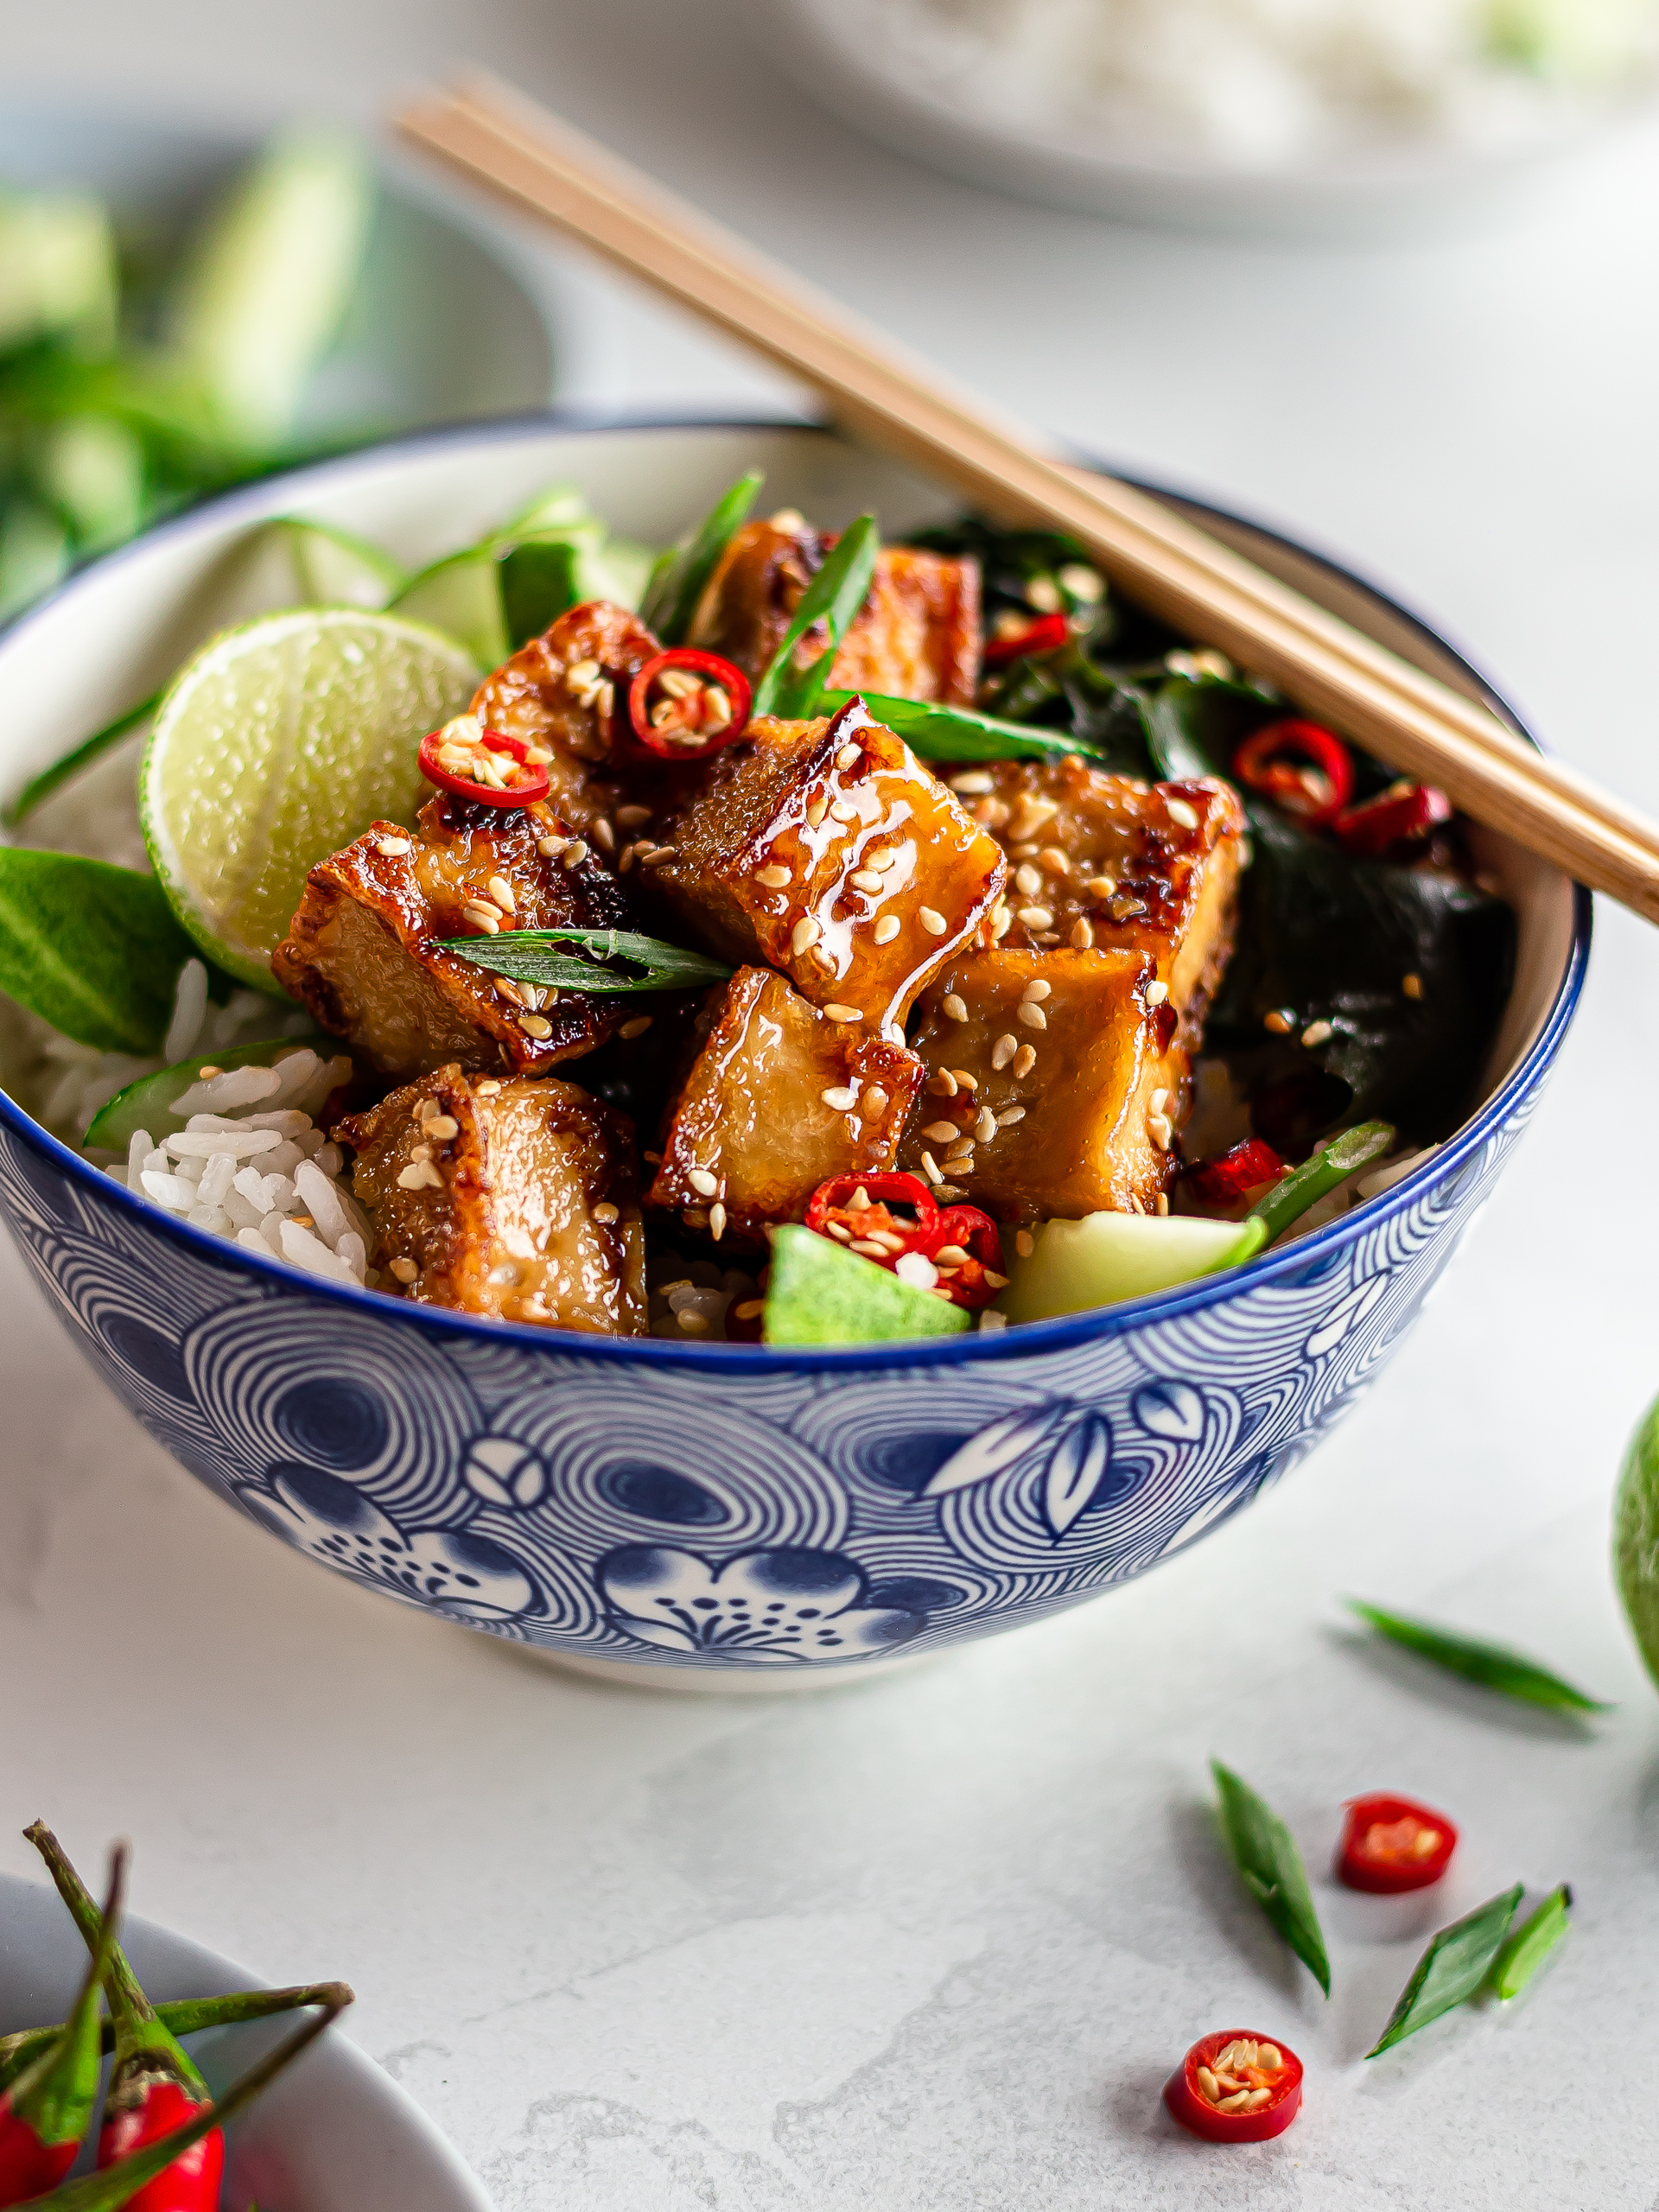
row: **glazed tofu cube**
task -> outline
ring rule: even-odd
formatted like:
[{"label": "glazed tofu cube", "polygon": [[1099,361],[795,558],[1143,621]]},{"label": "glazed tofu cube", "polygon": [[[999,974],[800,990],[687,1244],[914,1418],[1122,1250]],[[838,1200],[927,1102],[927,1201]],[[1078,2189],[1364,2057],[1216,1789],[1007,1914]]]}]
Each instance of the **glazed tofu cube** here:
[{"label": "glazed tofu cube", "polygon": [[780,975],[747,967],[713,995],[699,1020],[706,1025],[706,1038],[670,1109],[662,1141],[662,1163],[646,1197],[649,1206],[678,1212],[690,1229],[753,1242],[766,1224],[801,1220],[813,1191],[831,1176],[890,1169],[925,1071],[916,1054],[854,1022],[836,1022],[810,1006]]},{"label": "glazed tofu cube", "polygon": [[348,1039],[381,1073],[404,1080],[452,1060],[482,1071],[538,1072],[592,1051],[628,1018],[625,1001],[610,996],[546,991],[509,982],[442,947],[441,939],[473,937],[482,942],[520,928],[631,926],[621,885],[544,806],[526,809],[479,806],[442,796],[422,809],[416,833],[384,821],[313,869],[288,938],[272,954],[272,972],[329,1033]]},{"label": "glazed tofu cube", "polygon": [[478,1315],[610,1335],[641,1335],[645,1332],[645,1242],[630,1123],[575,1086],[559,1080],[478,1077],[451,1064],[391,1094],[374,1109],[342,1123],[337,1134],[356,1151],[353,1187],[375,1231],[370,1263],[382,1273],[381,1288],[411,1300]]},{"label": "glazed tofu cube", "polygon": [[[870,593],[843,640],[830,677],[833,688],[868,690],[921,700],[971,704],[977,688],[982,645],[980,577],[976,562],[896,545],[880,550]],[[690,643],[731,658],[753,678],[769,664],[830,543],[792,518],[746,524],[728,546],[695,615]],[[810,661],[825,648],[819,631],[804,641],[803,659]]]},{"label": "glazed tofu cube", "polygon": [[929,987],[912,1045],[931,1071],[899,1160],[1007,1223],[1058,1216],[1075,1219],[1099,1211],[1155,1212],[1172,1176],[1174,1131],[1182,1117],[1188,1077],[1187,1054],[1174,1040],[1176,1018],[1167,1001],[1147,1001],[1158,971],[1151,953],[1124,950],[1043,953],[1003,949],[972,953],[953,962]]},{"label": "glazed tofu cube", "polygon": [[571,609],[490,676],[474,697],[470,710],[488,728],[550,753],[548,803],[570,826],[588,833],[602,823],[598,842],[609,852],[620,786],[609,770],[614,732],[626,718],[626,695],[635,674],[661,649],[656,638],[630,611],[608,602],[594,601]]},{"label": "glazed tofu cube", "polygon": [[1206,780],[1154,785],[1105,773],[1073,755],[1052,761],[1011,762],[961,771],[950,780],[978,819],[1005,843],[1014,871],[995,928],[1005,947],[1132,948],[1149,952],[1158,963],[1158,974],[1193,1038],[1231,951],[1244,827],[1242,807],[1229,785]]},{"label": "glazed tofu cube", "polygon": [[855,700],[836,718],[800,723],[758,719],[744,740],[721,753],[644,865],[648,877],[691,927],[734,961],[778,967],[815,1006],[852,1008],[875,1029],[896,1033],[918,992],[953,951],[973,938],[1001,890],[1007,864],[995,838],[972,821],[953,794]]}]

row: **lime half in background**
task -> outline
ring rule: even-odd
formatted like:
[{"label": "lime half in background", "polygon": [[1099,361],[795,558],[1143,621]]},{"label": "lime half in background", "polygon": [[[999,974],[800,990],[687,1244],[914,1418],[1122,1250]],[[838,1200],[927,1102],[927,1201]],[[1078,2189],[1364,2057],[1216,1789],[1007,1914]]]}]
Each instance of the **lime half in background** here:
[{"label": "lime half in background", "polygon": [[359,835],[377,817],[408,823],[429,791],[416,767],[419,738],[466,706],[482,675],[455,640],[419,623],[352,608],[300,608],[262,618],[215,638],[183,669],[160,707],[141,769],[139,795],[143,833],[154,868],[184,926],[213,961],[243,981],[278,995],[269,972],[270,954],[287,932],[310,866]]},{"label": "lime half in background", "polygon": [[1616,1495],[1614,1516],[1614,1568],[1618,1590],[1631,1630],[1649,1674],[1659,1684],[1659,1400],[1644,1414],[1628,1448]]}]

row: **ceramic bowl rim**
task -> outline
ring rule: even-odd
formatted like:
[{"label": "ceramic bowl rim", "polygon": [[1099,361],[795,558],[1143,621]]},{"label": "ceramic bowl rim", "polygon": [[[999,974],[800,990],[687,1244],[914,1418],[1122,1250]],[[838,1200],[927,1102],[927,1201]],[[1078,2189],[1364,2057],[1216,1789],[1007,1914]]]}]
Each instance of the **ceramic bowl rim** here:
[{"label": "ceramic bowl rim", "polygon": [[[1592,936],[1592,896],[1574,884],[1573,936],[1561,977],[1536,1038],[1511,1074],[1421,1166],[1382,1193],[1249,1266],[1110,1306],[998,1331],[896,1343],[803,1348],[729,1344],[684,1344],[654,1338],[613,1338],[457,1313],[312,1276],[194,1228],[127,1190],[52,1134],[0,1089],[0,1125],[47,1158],[81,1189],[227,1272],[243,1272],[276,1292],[297,1288],[391,1325],[500,1344],[554,1357],[594,1359],[732,1377],[955,1365],[972,1361],[1040,1357],[1128,1334],[1141,1325],[1192,1313],[1329,1262],[1461,1169],[1546,1077],[1581,997]],[[836,437],[833,427],[794,417],[630,415],[558,408],[512,416],[428,427],[261,478],[200,502],[74,571],[0,631],[0,650],[93,575],[147,556],[150,548],[251,507],[264,511],[273,486],[323,481],[398,453],[412,454],[469,442],[507,442],[533,435],[690,432],[785,432]],[[1537,741],[1481,672],[1431,625],[1375,584],[1305,543],[1163,484],[1133,479],[1143,489],[1248,528],[1362,591],[1452,659],[1529,741]]]}]

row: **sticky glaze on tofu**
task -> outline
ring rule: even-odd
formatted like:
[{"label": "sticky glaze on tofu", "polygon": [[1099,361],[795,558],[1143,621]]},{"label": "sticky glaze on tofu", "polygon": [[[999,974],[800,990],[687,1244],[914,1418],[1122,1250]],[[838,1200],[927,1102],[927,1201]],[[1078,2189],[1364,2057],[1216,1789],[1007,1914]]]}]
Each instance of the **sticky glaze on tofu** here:
[{"label": "sticky glaze on tofu", "polygon": [[404,1080],[452,1060],[483,1071],[538,1072],[594,1050],[628,1017],[620,1000],[512,984],[441,946],[442,938],[490,937],[519,928],[631,926],[622,887],[546,807],[493,808],[437,796],[420,811],[416,833],[384,822],[311,870],[288,938],[272,954],[272,972],[329,1033],[349,1039],[381,1073]]},{"label": "sticky glaze on tofu", "polygon": [[711,995],[700,1019],[707,1038],[669,1110],[661,1145],[662,1164],[647,1194],[647,1205],[677,1212],[692,1230],[753,1241],[767,1224],[802,1219],[813,1190],[834,1175],[889,1170],[925,1071],[916,1054],[855,1023],[837,1023],[813,1007],[780,975],[747,967]]},{"label": "sticky glaze on tofu", "polygon": [[[880,550],[870,592],[840,646],[830,680],[835,689],[868,690],[920,700],[971,705],[976,693],[982,647],[980,578],[977,563],[899,545]],[[753,678],[769,664],[830,543],[809,528],[758,521],[735,533],[694,615],[689,643],[732,659]],[[810,632],[802,657],[809,661],[824,650],[823,636]]]},{"label": "sticky glaze on tofu", "polygon": [[656,638],[630,611],[609,602],[594,601],[569,610],[542,636],[525,645],[480,685],[469,710],[490,728],[550,752],[549,804],[569,824],[587,833],[602,823],[598,840],[608,852],[619,789],[607,775],[618,715],[625,717],[626,690],[639,670],[661,649]]},{"label": "sticky glaze on tofu", "polygon": [[963,771],[951,780],[979,822],[1001,838],[1014,869],[1004,898],[1008,924],[1000,941],[1007,946],[1131,947],[1150,952],[1192,1038],[1222,976],[1232,944],[1245,818],[1236,796],[1226,783],[1203,780],[1154,785],[1103,772],[1072,755],[1052,761],[1010,762]]},{"label": "sticky glaze on tofu", "polygon": [[610,1335],[645,1333],[645,1237],[638,1197],[631,1123],[574,1085],[556,1079],[477,1077],[451,1064],[391,1094],[372,1110],[342,1123],[337,1134],[356,1151],[353,1192],[370,1216],[375,1240],[370,1262],[382,1272],[382,1289],[426,1303],[478,1315]]},{"label": "sticky glaze on tofu", "polygon": [[900,1166],[926,1173],[930,1159],[946,1185],[1001,1221],[1082,1217],[1097,1211],[1154,1212],[1172,1176],[1173,1132],[1182,1116],[1188,1075],[1186,1052],[1174,1041],[1175,1017],[1168,1002],[1146,1003],[1158,969],[1152,954],[1138,950],[1041,952],[1004,949],[975,952],[950,963],[928,989],[912,1044],[930,1071],[900,1155]]},{"label": "sticky glaze on tofu", "polygon": [[929,978],[954,950],[972,938],[1001,890],[1007,863],[995,838],[974,823],[951,792],[856,700],[830,721],[755,721],[744,740],[719,753],[692,797],[664,829],[668,854],[650,855],[648,877],[688,925],[731,959],[780,969],[815,1006],[852,1007],[876,1030],[898,1027]]}]

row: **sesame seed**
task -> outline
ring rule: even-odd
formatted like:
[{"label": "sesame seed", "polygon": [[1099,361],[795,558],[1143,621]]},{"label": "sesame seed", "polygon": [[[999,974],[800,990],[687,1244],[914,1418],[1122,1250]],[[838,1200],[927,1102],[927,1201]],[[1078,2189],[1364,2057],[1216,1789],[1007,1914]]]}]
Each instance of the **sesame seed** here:
[{"label": "sesame seed", "polygon": [[936,1187],[936,1196],[946,1205],[954,1204],[967,1196],[967,1185],[952,1181],[941,1181]]},{"label": "sesame seed", "polygon": [[829,810],[830,818],[844,827],[852,825],[859,820],[859,810],[855,805],[845,798],[838,798],[831,804]]},{"label": "sesame seed", "polygon": [[694,1167],[688,1171],[687,1179],[693,1189],[699,1196],[713,1199],[719,1191],[719,1179],[707,1169]]},{"label": "sesame seed", "polygon": [[936,937],[941,937],[948,931],[949,925],[944,917],[933,908],[923,906],[918,911],[918,918],[922,926],[928,933]]},{"label": "sesame seed", "polygon": [[1151,1095],[1149,1104],[1151,1112],[1154,1114],[1163,1114],[1167,1107],[1170,1093],[1166,1088],[1154,1090]]},{"label": "sesame seed", "polygon": [[1027,1109],[1022,1106],[1014,1106],[1001,1110],[994,1116],[995,1124],[997,1128],[1004,1128],[1016,1125],[1025,1118]]},{"label": "sesame seed", "polygon": [[1008,821],[1009,809],[1004,801],[994,797],[981,799],[972,810],[975,820],[982,826],[994,830],[1001,829]]},{"label": "sesame seed", "polygon": [[786,887],[791,880],[791,873],[788,868],[774,862],[757,871],[755,880],[767,889],[781,889]]},{"label": "sesame seed", "polygon": [[835,766],[837,771],[844,772],[851,769],[861,759],[861,749],[856,742],[850,741],[840,749],[835,759]]},{"label": "sesame seed", "polygon": [[797,921],[792,929],[791,939],[791,950],[793,957],[799,957],[817,943],[822,935],[822,925],[814,916],[804,916]]},{"label": "sesame seed", "polygon": [[931,1142],[948,1146],[956,1141],[960,1133],[956,1124],[942,1120],[931,1122],[922,1128],[921,1135]]},{"label": "sesame seed", "polygon": [[820,1092],[822,1103],[836,1113],[849,1113],[856,1106],[860,1094],[860,1087],[855,1084],[828,1087]]},{"label": "sesame seed", "polygon": [[1070,876],[1071,862],[1068,855],[1060,849],[1052,846],[1044,849],[1039,855],[1039,863],[1042,869],[1049,874],[1061,878]]},{"label": "sesame seed", "polygon": [[862,1096],[862,1110],[866,1119],[873,1121],[880,1118],[885,1112],[889,1103],[889,1095],[886,1089],[878,1085],[872,1085],[866,1089]]},{"label": "sesame seed", "polygon": [[1033,931],[1047,931],[1052,925],[1053,917],[1050,909],[1037,906],[1027,906],[1018,910],[1016,918],[1023,926]]},{"label": "sesame seed", "polygon": [[589,657],[570,665],[567,671],[569,682],[573,685],[587,685],[596,682],[601,675],[601,664]]},{"label": "sesame seed", "polygon": [[889,914],[880,917],[875,923],[873,933],[874,941],[879,945],[887,944],[899,933],[900,924],[897,916]]},{"label": "sesame seed", "polygon": [[1147,1127],[1153,1143],[1161,1151],[1169,1151],[1173,1141],[1173,1131],[1170,1121],[1162,1115],[1154,1114],[1148,1116]]},{"label": "sesame seed", "polygon": [[219,1066],[210,1064],[201,1066],[198,1071],[198,1080],[211,1080],[225,1072]]},{"label": "sesame seed", "polygon": [[1117,888],[1116,880],[1109,875],[1102,874],[1087,879],[1084,887],[1089,895],[1095,899],[1103,900],[1111,897]]},{"label": "sesame seed", "polygon": [[1070,934],[1070,944],[1074,950],[1085,950],[1094,948],[1095,940],[1093,926],[1085,916],[1075,923]]},{"label": "sesame seed", "polygon": [[1022,1002],[1016,1010],[1016,1018],[1027,1027],[1041,1031],[1046,1028],[1046,1017],[1041,1007],[1034,1003]]},{"label": "sesame seed", "polygon": [[1010,1033],[1005,1033],[997,1039],[991,1053],[992,1069],[998,1071],[1004,1069],[1020,1050],[1018,1040]]},{"label": "sesame seed", "polygon": [[840,1002],[833,1001],[826,1004],[821,1010],[826,1018],[834,1022],[842,1024],[861,1022],[864,1017],[860,1008]]},{"label": "sesame seed", "polygon": [[957,774],[950,779],[950,788],[960,795],[974,796],[992,792],[995,789],[995,779],[985,771],[970,771]]},{"label": "sesame seed", "polygon": [[632,1040],[645,1033],[652,1025],[654,1018],[649,1015],[642,1015],[632,1019],[621,1025],[618,1033],[622,1039]]},{"label": "sesame seed", "polygon": [[1052,985],[1048,980],[1039,978],[1028,982],[1022,994],[1022,1003],[1043,1003],[1052,995]]},{"label": "sesame seed", "polygon": [[1113,919],[1120,923],[1143,917],[1147,911],[1145,902],[1132,894],[1119,892],[1109,903],[1109,911]]},{"label": "sesame seed", "polygon": [[499,874],[490,876],[487,887],[490,897],[505,914],[516,913],[516,899],[512,885]]},{"label": "sesame seed", "polygon": [[718,1243],[723,1235],[728,1218],[727,1211],[723,1204],[717,1201],[709,1210],[709,1228],[712,1240]]},{"label": "sesame seed", "polygon": [[1058,588],[1052,578],[1046,575],[1037,575],[1027,582],[1024,594],[1027,605],[1041,613],[1053,613],[1060,612],[1062,602]]},{"label": "sesame seed", "polygon": [[563,856],[563,866],[568,870],[573,870],[588,857],[588,847],[583,840],[578,838],[568,847]]},{"label": "sesame seed", "polygon": [[991,917],[990,928],[993,943],[1000,943],[1013,925],[1013,916],[1003,901],[1000,900]]},{"label": "sesame seed", "polygon": [[487,1077],[477,1080],[474,1086],[476,1095],[482,1096],[493,1096],[500,1091],[502,1085],[499,1080]]},{"label": "sesame seed", "polygon": [[1058,803],[1027,793],[1021,795],[1014,817],[1008,826],[1011,841],[1016,844],[1031,841],[1058,812]]},{"label": "sesame seed", "polygon": [[404,1167],[397,1179],[399,1187],[408,1190],[416,1190],[425,1187],[442,1188],[442,1177],[429,1160],[417,1158]]},{"label": "sesame seed", "polygon": [[1015,1232],[1015,1246],[1018,1255],[1024,1258],[1030,1258],[1035,1250],[1035,1239],[1028,1230],[1021,1229]]},{"label": "sesame seed", "polygon": [[851,1232],[844,1224],[830,1220],[824,1224],[830,1236],[844,1244],[851,1241]]},{"label": "sesame seed", "polygon": [[879,1242],[871,1237],[861,1237],[849,1240],[849,1249],[861,1255],[878,1261],[885,1261],[890,1255],[888,1241],[885,1240]]},{"label": "sesame seed", "polygon": [[[676,1313],[674,1318],[683,1333],[693,1336],[699,1336],[706,1332],[709,1325],[708,1317],[696,1308],[689,1307]],[[712,1214],[709,1224],[712,1231]]]},{"label": "sesame seed", "polygon": [[971,1136],[960,1137],[945,1155],[944,1166],[953,1175],[972,1171],[976,1140]]},{"label": "sesame seed", "polygon": [[979,1111],[974,1125],[976,1137],[982,1141],[988,1141],[993,1138],[998,1127],[1004,1125],[1002,1116],[994,1114],[988,1107],[983,1107]]},{"label": "sesame seed", "polygon": [[376,841],[376,849],[382,855],[389,858],[400,856],[408,853],[411,849],[411,842],[408,837],[380,836]]},{"label": "sesame seed", "polygon": [[1158,1195],[1156,1202],[1156,1211],[1159,1217],[1167,1217],[1170,1211],[1170,1202],[1167,1193],[1160,1192]]},{"label": "sesame seed", "polygon": [[537,1041],[543,1041],[551,1037],[552,1026],[543,1015],[531,1014],[522,1014],[517,1017],[517,1024],[526,1035]]},{"label": "sesame seed", "polygon": [[880,893],[883,887],[883,879],[880,874],[872,869],[861,868],[852,874],[849,880],[853,887],[867,893]]},{"label": "sesame seed", "polygon": [[956,1096],[960,1086],[954,1074],[949,1069],[940,1068],[931,1077],[925,1087],[931,1094],[942,1096]]},{"label": "sesame seed", "polygon": [[937,1185],[943,1182],[944,1178],[931,1152],[924,1150],[921,1154],[921,1162],[925,1172],[931,1182]]},{"label": "sesame seed", "polygon": [[1404,995],[1410,1001],[1421,1001],[1424,995],[1424,985],[1421,976],[1411,972],[1402,979],[1402,989]]},{"label": "sesame seed", "polygon": [[936,1261],[951,1268],[958,1268],[968,1263],[971,1255],[961,1245],[949,1244],[939,1249],[933,1255]]},{"label": "sesame seed", "polygon": [[683,1210],[682,1219],[685,1225],[695,1230],[702,1230],[708,1227],[709,1215],[706,1208],[692,1207]]},{"label": "sesame seed", "polygon": [[655,868],[664,864],[676,855],[677,849],[672,843],[658,845],[648,853],[642,855],[641,865]]},{"label": "sesame seed", "polygon": [[1168,798],[1166,803],[1166,810],[1169,820],[1179,827],[1189,830],[1197,830],[1199,818],[1196,810],[1188,802],[1179,798]]},{"label": "sesame seed", "polygon": [[1012,1064],[1012,1072],[1016,1079],[1021,1079],[1029,1073],[1034,1066],[1037,1056],[1034,1046],[1027,1044],[1018,1049]]},{"label": "sesame seed", "polygon": [[651,818],[651,809],[647,806],[637,804],[626,804],[616,808],[615,818],[619,825],[626,829],[633,829],[641,826]]},{"label": "sesame seed", "polygon": [[1150,1007],[1166,1003],[1169,996],[1168,986],[1160,981],[1155,981],[1147,986],[1144,995],[1145,1003]]},{"label": "sesame seed", "polygon": [[1029,863],[1023,863],[1015,871],[1014,884],[1018,892],[1027,899],[1034,899],[1042,888],[1042,877],[1038,868]]},{"label": "sesame seed", "polygon": [[614,852],[616,842],[614,831],[609,821],[601,817],[593,822],[589,829],[589,835],[602,851],[608,855]]},{"label": "sesame seed", "polygon": [[550,835],[537,840],[537,851],[543,857],[556,858],[564,851],[570,841],[561,836]]},{"label": "sesame seed", "polygon": [[969,1017],[966,1004],[959,994],[952,992],[944,995],[941,1001],[941,1010],[949,1019],[957,1022],[966,1022]]},{"label": "sesame seed", "polygon": [[765,1312],[765,1300],[758,1298],[740,1302],[732,1308],[733,1317],[741,1321],[749,1321],[757,1318]]},{"label": "sesame seed", "polygon": [[893,1272],[899,1279],[917,1288],[931,1289],[937,1285],[938,1273],[931,1261],[922,1253],[912,1250],[900,1255],[894,1263]]},{"label": "sesame seed", "polygon": [[821,825],[829,805],[829,794],[820,792],[808,802],[804,810],[805,818],[810,826],[816,828]]},{"label": "sesame seed", "polygon": [[452,1116],[439,1114],[422,1122],[423,1135],[438,1141],[448,1141],[459,1135],[459,1124]]},{"label": "sesame seed", "polygon": [[390,1271],[397,1281],[405,1284],[412,1283],[418,1276],[419,1269],[415,1261],[407,1257],[397,1257],[390,1262]]},{"label": "sesame seed", "polygon": [[1317,1020],[1307,1026],[1301,1034],[1300,1042],[1303,1047],[1313,1050],[1329,1040],[1334,1033],[1332,1023],[1325,1020]]},{"label": "sesame seed", "polygon": [[499,913],[470,902],[463,907],[463,918],[483,933],[489,934],[499,933],[501,918]]}]

